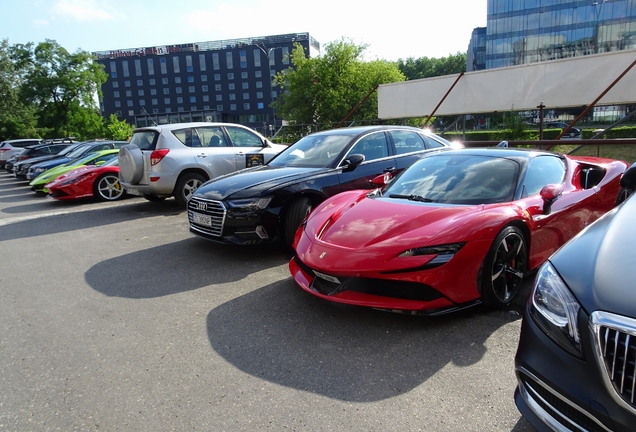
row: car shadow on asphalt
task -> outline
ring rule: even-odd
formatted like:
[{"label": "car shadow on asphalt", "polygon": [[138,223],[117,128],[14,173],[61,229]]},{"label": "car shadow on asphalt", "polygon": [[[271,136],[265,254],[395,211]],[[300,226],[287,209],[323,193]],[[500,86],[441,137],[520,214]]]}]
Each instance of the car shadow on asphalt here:
[{"label": "car shadow on asphalt", "polygon": [[227,361],[246,373],[274,383],[340,400],[355,402],[368,402],[382,400],[406,393],[423,383],[449,363],[462,367],[470,366],[480,361],[486,352],[485,342],[498,328],[521,318],[514,310],[489,310],[480,306],[451,314],[434,317],[426,317],[391,313],[327,302],[307,294],[290,278],[261,288],[227,302],[211,310],[207,318],[208,335],[212,348]]},{"label": "car shadow on asphalt", "polygon": [[[262,247],[250,248],[219,245],[193,237],[184,240],[138,251],[102,261],[90,268],[85,275],[85,279],[92,288],[108,296],[138,299],[162,297],[198,289],[204,287],[239,281],[254,273],[284,264],[288,261],[285,252],[275,247]],[[115,276],[113,269],[118,269]]]}]

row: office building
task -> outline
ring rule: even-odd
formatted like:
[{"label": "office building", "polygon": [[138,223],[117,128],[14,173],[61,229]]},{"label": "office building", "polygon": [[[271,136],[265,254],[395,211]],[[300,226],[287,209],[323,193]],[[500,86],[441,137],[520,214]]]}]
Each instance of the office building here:
[{"label": "office building", "polygon": [[275,74],[291,66],[290,56],[295,44],[301,44],[307,56],[317,56],[320,51],[320,44],[307,33],[291,34],[175,45],[113,50],[93,53],[110,77],[102,87],[103,98],[100,102],[102,113],[106,118],[115,113],[119,119],[138,126],[194,121],[216,121],[242,123],[268,135],[282,124],[270,104],[277,98],[280,89],[271,81]]}]

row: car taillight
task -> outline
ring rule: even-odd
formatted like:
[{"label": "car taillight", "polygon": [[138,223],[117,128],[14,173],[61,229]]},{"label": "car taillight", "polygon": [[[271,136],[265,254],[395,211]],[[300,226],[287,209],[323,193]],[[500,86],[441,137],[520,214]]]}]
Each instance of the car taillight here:
[{"label": "car taillight", "polygon": [[3,153],[9,150],[9,148],[0,148],[0,153]]},{"label": "car taillight", "polygon": [[157,164],[169,153],[169,149],[162,149],[160,150],[155,150],[151,153],[150,157],[150,161],[153,166]]}]

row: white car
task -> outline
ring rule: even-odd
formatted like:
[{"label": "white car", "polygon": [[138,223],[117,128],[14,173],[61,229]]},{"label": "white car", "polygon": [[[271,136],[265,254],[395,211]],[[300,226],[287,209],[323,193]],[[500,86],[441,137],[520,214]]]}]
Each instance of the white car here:
[{"label": "white car", "polygon": [[42,143],[41,139],[34,138],[32,139],[22,139],[10,140],[4,141],[0,143],[0,168],[4,168],[7,160],[13,156],[21,152],[23,149],[25,147]]},{"label": "white car", "polygon": [[121,148],[119,154],[120,182],[129,194],[142,196],[150,201],[157,201],[173,196],[181,207],[185,208],[191,195],[200,185],[209,180],[241,169],[264,164],[285,148],[286,146],[273,143],[253,130],[239,124],[196,122],[162,125],[135,129],[129,144]]}]

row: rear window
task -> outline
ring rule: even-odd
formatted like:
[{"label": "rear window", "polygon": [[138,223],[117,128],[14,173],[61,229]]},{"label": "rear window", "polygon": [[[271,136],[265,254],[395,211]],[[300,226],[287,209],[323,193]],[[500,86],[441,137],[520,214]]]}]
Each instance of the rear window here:
[{"label": "rear window", "polygon": [[156,146],[156,140],[159,133],[152,131],[141,131],[133,133],[130,144],[134,144],[138,146],[142,150],[154,150]]}]

